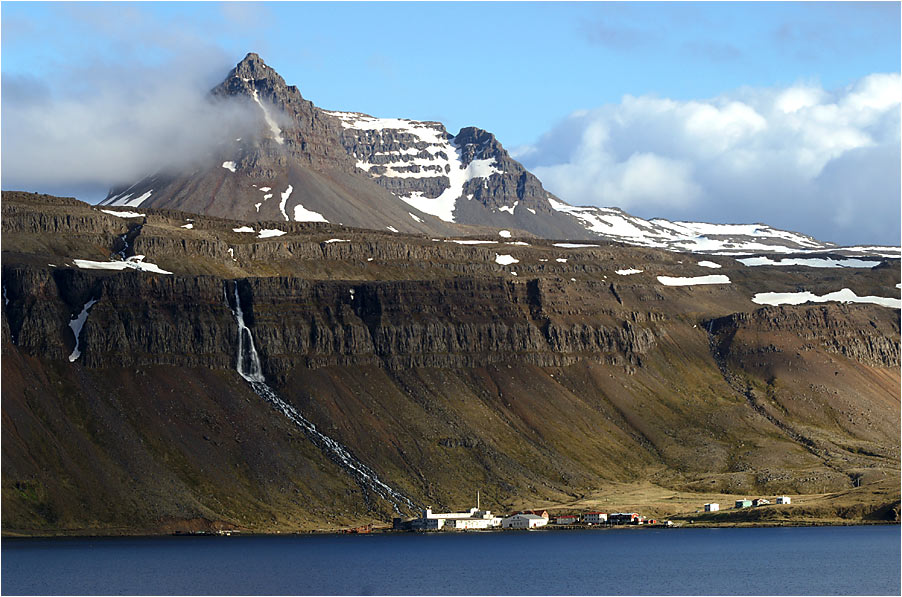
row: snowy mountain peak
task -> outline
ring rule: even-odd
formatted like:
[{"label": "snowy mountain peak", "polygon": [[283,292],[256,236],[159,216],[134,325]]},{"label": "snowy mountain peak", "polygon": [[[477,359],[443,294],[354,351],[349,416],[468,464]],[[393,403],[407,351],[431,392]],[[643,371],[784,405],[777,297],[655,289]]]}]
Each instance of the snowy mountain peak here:
[{"label": "snowy mountain peak", "polygon": [[243,102],[254,129],[224,144],[216,155],[201,156],[207,165],[184,172],[161,173],[110,192],[104,204],[134,207],[164,207],[239,219],[263,220],[325,221],[369,228],[413,232],[462,234],[459,224],[522,231],[552,239],[596,240],[601,239],[673,250],[728,253],[819,251],[835,247],[802,234],[773,229],[765,225],[710,224],[641,219],[616,208],[575,207],[545,190],[539,180],[509,154],[491,132],[467,126],[452,136],[441,122],[375,117],[359,112],[322,110],[306,99],[255,53],[248,53],[210,94],[222,100]]}]

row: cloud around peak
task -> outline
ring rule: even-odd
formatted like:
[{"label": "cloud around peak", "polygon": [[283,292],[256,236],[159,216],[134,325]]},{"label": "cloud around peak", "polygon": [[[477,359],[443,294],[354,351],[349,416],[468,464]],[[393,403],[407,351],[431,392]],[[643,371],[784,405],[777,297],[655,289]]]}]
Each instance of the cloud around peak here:
[{"label": "cloud around peak", "polygon": [[621,207],[642,216],[732,222],[765,222],[841,243],[877,242],[899,244],[901,76],[895,74],[872,74],[834,92],[807,82],[781,88],[743,88],[711,99],[686,101],[650,96],[624,96],[620,103],[572,113],[530,146],[516,149],[514,154],[543,181],[546,187],[570,203]]},{"label": "cloud around peak", "polygon": [[[209,157],[223,143],[253,129],[259,117],[247,103],[211,98],[207,84],[213,65],[205,61],[170,60],[151,66],[100,61],[72,69],[52,80],[3,73],[4,106],[2,114],[3,188],[42,189],[90,189],[101,198],[106,188],[172,167],[181,167]],[[223,77],[228,70],[218,66]]]}]

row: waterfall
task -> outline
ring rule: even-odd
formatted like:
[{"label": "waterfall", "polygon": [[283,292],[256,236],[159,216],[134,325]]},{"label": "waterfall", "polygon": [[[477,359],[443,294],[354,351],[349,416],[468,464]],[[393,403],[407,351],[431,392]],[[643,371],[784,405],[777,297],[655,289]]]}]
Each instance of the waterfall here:
[{"label": "waterfall", "polygon": [[342,444],[320,432],[315,425],[304,417],[291,405],[286,402],[270,387],[266,383],[250,329],[246,326],[238,292],[238,286],[236,281],[234,287],[234,296],[235,306],[232,310],[238,325],[238,354],[236,366],[237,371],[251,386],[257,395],[264,399],[305,432],[308,438],[331,459],[344,469],[359,483],[391,503],[396,512],[400,512],[399,507],[405,507],[415,510],[420,509],[411,499],[395,490],[383,482],[373,470],[361,462]]}]

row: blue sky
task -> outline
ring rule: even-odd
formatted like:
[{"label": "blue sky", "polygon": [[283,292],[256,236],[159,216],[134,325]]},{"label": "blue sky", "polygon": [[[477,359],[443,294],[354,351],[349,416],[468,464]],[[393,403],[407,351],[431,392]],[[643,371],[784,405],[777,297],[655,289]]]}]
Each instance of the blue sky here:
[{"label": "blue sky", "polygon": [[[116,86],[124,101],[161,86],[144,82],[167,76],[198,89],[214,86],[247,51],[254,51],[319,107],[443,122],[452,133],[469,124],[490,130],[555,192],[572,204],[618,205],[639,216],[728,221],[764,221],[844,243],[878,242],[899,244],[899,170],[891,165],[899,152],[898,111],[887,107],[886,97],[896,97],[900,58],[900,4],[894,3],[160,3],[2,3],[3,153],[8,155],[30,140],[8,126],[18,105],[80,101],[86,114],[99,88],[107,102],[98,111],[112,116]],[[86,175],[37,180],[12,166],[3,169],[3,182],[60,192],[67,185],[85,196],[114,181]],[[736,173],[746,186],[768,172],[768,181],[734,197],[727,178],[715,179],[708,173],[740,158],[759,151],[756,169]],[[849,195],[863,190],[853,177],[863,163],[870,168],[866,191],[881,223],[870,225],[853,215]],[[794,160],[812,153],[820,155],[802,177],[762,158],[790,146],[798,148]],[[789,92],[816,98],[803,106],[808,117],[788,119],[776,108]],[[687,121],[708,114],[713,107],[727,128],[686,134]],[[691,144],[714,144],[741,121],[735,142],[715,155],[694,151]],[[647,179],[676,182],[635,188],[635,172],[651,172]],[[803,200],[794,214],[784,213],[789,190]],[[764,118],[764,128],[736,107],[740,103]],[[642,123],[648,120],[640,108],[659,114],[657,130]],[[590,131],[604,130],[604,141],[591,143]],[[849,112],[864,101],[871,113]],[[858,99],[862,94],[882,98],[878,103]],[[825,113],[839,114],[835,123],[824,122]],[[837,149],[835,137],[849,141]],[[895,74],[895,79],[867,78]]]}]

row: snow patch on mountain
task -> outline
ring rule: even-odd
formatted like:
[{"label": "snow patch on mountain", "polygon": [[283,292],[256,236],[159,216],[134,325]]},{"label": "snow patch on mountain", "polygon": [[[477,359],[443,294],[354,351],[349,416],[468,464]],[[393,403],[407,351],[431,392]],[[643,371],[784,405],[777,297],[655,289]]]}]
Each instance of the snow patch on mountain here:
[{"label": "snow patch on mountain", "polygon": [[145,257],[144,255],[135,255],[123,261],[108,261],[104,262],[79,259],[72,260],[76,266],[83,269],[93,269],[119,271],[127,269],[132,269],[145,272],[164,274],[172,274],[172,272],[164,270],[155,264],[143,261]]},{"label": "snow patch on mountain", "polygon": [[774,260],[766,256],[757,256],[759,257],[743,258],[736,259],[741,263],[747,266],[761,266],[765,265],[784,266],[801,266],[817,268],[872,268],[881,263],[880,261],[872,261],[853,258],[843,259],[835,259],[822,257],[812,258],[783,258]]},{"label": "snow patch on mountain", "polygon": [[495,262],[500,265],[509,265],[520,262],[519,260],[510,255],[506,255],[496,254],[495,258]]},{"label": "snow patch on mountain", "polygon": [[447,222],[454,222],[455,203],[464,195],[463,188],[467,182],[476,178],[486,178],[502,172],[494,159],[475,159],[464,165],[460,150],[441,124],[394,118],[378,118],[357,113],[327,111],[326,113],[339,119],[343,128],[360,132],[368,143],[375,143],[386,130],[393,137],[409,137],[412,147],[394,148],[390,151],[376,151],[369,155],[355,155],[357,167],[375,177],[427,179],[447,179],[447,185],[437,197],[426,196],[422,190],[399,191],[394,193],[401,199],[418,210],[435,216]]},{"label": "snow patch on mountain", "polygon": [[755,294],[751,301],[757,304],[772,305],[780,305],[784,304],[797,305],[809,302],[819,303],[824,302],[869,303],[897,309],[902,308],[902,299],[872,296],[857,296],[855,292],[846,287],[838,291],[819,296],[807,291],[791,293],[767,292]]},{"label": "snow patch on mountain", "polygon": [[727,284],[731,283],[729,277],[725,275],[706,275],[708,276],[686,277],[657,276],[657,280],[663,285],[668,286],[686,286],[716,284]]},{"label": "snow patch on mountain", "polygon": [[107,214],[122,218],[145,217],[146,214],[130,211],[117,211],[101,209],[100,211]]},{"label": "snow patch on mountain", "polygon": [[328,221],[321,213],[306,209],[303,205],[299,204],[294,207],[294,220],[297,222],[319,222],[328,223]]},{"label": "snow patch on mountain", "polygon": [[559,201],[549,194],[546,198],[554,210],[573,216],[589,231],[606,238],[629,244],[673,250],[729,255],[744,254],[756,252],[781,253],[829,249],[835,246],[829,243],[822,243],[806,235],[777,229],[761,224],[715,224],[696,222],[672,222],[661,219],[646,220],[626,213],[617,208],[605,207],[575,207]]},{"label": "snow patch on mountain", "polygon": [[236,163],[233,161],[225,161],[222,163],[222,167],[229,170],[234,173],[235,171],[236,173]]}]

